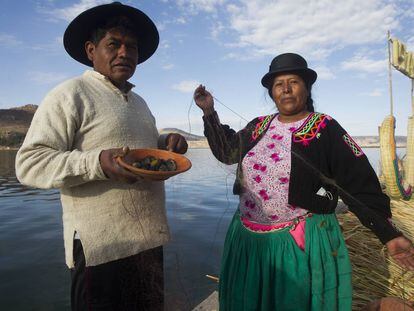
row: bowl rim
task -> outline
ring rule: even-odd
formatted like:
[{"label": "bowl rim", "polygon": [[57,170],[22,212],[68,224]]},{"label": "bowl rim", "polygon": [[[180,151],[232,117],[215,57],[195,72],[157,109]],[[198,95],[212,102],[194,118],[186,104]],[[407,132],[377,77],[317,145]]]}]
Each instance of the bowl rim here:
[{"label": "bowl rim", "polygon": [[168,158],[182,158],[187,163],[187,167],[173,171],[154,171],[143,169],[137,168],[128,163],[122,159],[125,157],[120,155],[116,157],[116,160],[119,165],[133,173],[139,176],[150,177],[159,177],[165,179],[182,173],[189,170],[192,166],[191,161],[187,157],[182,154],[177,153],[170,151],[161,149],[149,148],[137,148],[135,149],[130,149],[127,154],[133,152],[137,152],[145,150],[150,153],[152,152],[160,154]]}]

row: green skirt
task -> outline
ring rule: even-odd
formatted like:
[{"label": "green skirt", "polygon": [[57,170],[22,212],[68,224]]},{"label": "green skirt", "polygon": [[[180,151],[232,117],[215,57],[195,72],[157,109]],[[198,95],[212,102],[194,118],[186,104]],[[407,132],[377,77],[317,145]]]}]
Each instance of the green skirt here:
[{"label": "green skirt", "polygon": [[345,311],[351,310],[352,294],[351,266],[346,246],[335,214],[316,215],[306,218],[305,237],[305,251],[299,248],[290,234],[288,228],[268,233],[258,233],[250,231],[243,226],[240,220],[239,212],[237,210],[228,230],[225,242],[220,275],[219,292],[220,311],[267,310],[287,310],[304,311],[308,310]]}]

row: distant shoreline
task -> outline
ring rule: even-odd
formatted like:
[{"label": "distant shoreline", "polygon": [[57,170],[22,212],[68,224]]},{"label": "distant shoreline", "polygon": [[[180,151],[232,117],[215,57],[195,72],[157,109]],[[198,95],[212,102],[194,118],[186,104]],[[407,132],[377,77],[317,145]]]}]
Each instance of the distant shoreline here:
[{"label": "distant shoreline", "polygon": [[19,147],[12,147],[4,146],[0,146],[0,150],[12,150],[10,151],[14,150],[15,151],[19,149]]},{"label": "distant shoreline", "polygon": [[[380,145],[358,145],[362,148],[380,148]],[[405,145],[399,144],[398,145],[397,143],[396,148],[406,148],[406,145],[404,144]]]},{"label": "distant shoreline", "polygon": [[[208,143],[200,142],[196,142],[196,143],[189,141],[189,149],[209,149],[209,147]],[[13,151],[17,151],[20,147],[14,147],[0,146],[0,150],[2,151],[7,150]],[[360,145],[361,148],[380,148],[380,146],[378,145]],[[397,148],[406,148],[406,145],[396,145]]]}]

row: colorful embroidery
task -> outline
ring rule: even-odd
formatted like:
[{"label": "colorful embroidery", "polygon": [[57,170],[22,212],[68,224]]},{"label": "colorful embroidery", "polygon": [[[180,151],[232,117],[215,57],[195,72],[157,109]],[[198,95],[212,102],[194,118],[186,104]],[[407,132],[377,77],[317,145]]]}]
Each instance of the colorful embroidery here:
[{"label": "colorful embroidery", "polygon": [[260,136],[270,123],[274,115],[270,115],[265,117],[260,117],[259,120],[260,122],[256,124],[255,130],[252,133],[252,139],[255,140]]},{"label": "colorful embroidery", "polygon": [[351,150],[357,158],[365,154],[363,152],[362,150],[350,136],[347,133],[343,135],[343,139],[345,143],[349,146]]},{"label": "colorful embroidery", "polygon": [[324,114],[318,113],[312,113],[300,128],[294,133],[293,137],[293,141],[297,143],[301,143],[305,146],[309,145],[312,140],[316,137],[320,130],[326,127],[326,121],[333,119],[329,116]]}]

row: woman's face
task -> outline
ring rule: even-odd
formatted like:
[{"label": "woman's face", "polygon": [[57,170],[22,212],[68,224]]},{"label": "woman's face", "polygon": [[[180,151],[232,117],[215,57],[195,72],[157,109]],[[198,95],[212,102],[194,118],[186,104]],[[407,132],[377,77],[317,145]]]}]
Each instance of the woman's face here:
[{"label": "woman's face", "polygon": [[280,114],[284,116],[293,116],[302,113],[308,109],[306,104],[308,96],[308,91],[302,78],[295,74],[282,74],[275,77],[272,88],[272,96]]}]

